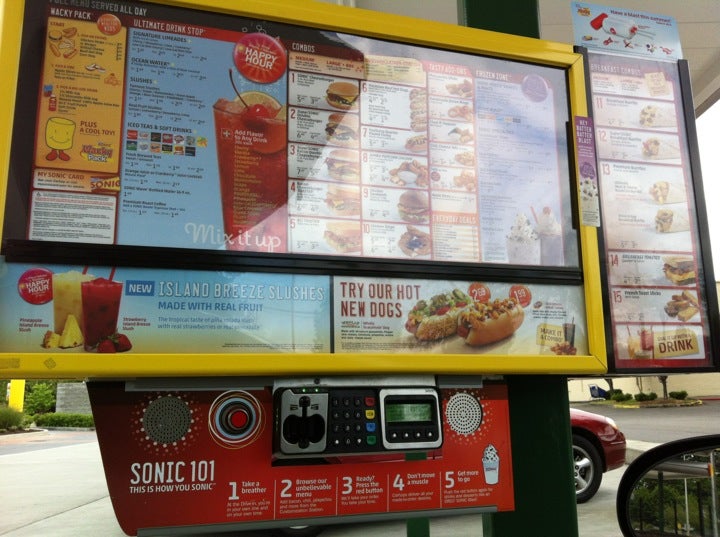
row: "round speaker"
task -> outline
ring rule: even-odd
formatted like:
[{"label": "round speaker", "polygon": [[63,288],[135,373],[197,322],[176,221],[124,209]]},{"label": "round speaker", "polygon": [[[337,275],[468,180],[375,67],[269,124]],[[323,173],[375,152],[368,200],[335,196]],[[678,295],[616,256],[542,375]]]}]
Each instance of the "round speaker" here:
[{"label": "round speaker", "polygon": [[468,436],[474,433],[480,428],[483,418],[483,411],[480,403],[477,398],[468,393],[460,392],[452,395],[449,399],[446,406],[445,413],[446,419],[450,428],[458,434]]},{"label": "round speaker", "polygon": [[192,422],[192,413],[186,402],[179,398],[171,396],[162,396],[149,403],[144,412],[142,423],[145,434],[150,440],[162,444],[169,444],[180,441],[189,432]]}]

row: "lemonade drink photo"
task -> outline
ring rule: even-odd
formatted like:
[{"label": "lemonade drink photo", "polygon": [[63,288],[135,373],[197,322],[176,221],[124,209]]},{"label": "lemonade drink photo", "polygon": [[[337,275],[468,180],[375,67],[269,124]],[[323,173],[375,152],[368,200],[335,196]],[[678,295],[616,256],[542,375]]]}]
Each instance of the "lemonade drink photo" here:
[{"label": "lemonade drink photo", "polygon": [[81,288],[84,328],[85,350],[92,350],[104,339],[113,335],[117,332],[117,323],[123,286],[122,282],[118,282],[103,278],[97,278],[91,281],[82,282]]},{"label": "lemonade drink photo", "polygon": [[226,247],[232,250],[271,251],[283,250],[286,243],[286,224],[285,207],[287,200],[287,133],[286,108],[265,91],[242,91],[233,99],[220,98],[214,105],[214,115],[219,173]]},{"label": "lemonade drink photo", "polygon": [[80,326],[81,331],[84,332],[83,323],[83,307],[81,293],[81,283],[93,280],[95,276],[72,270],[67,272],[53,274],[52,278],[53,300],[54,328],[54,332],[60,334],[63,332],[68,316],[73,315],[78,322]]}]

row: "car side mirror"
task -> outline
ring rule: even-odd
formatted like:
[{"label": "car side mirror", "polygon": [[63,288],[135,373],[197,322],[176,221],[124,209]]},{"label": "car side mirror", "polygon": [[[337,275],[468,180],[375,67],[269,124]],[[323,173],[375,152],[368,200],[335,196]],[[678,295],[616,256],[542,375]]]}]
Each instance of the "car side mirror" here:
[{"label": "car side mirror", "polygon": [[718,525],[718,485],[720,481],[716,475],[720,461],[720,435],[709,435],[688,438],[659,445],[638,456],[626,469],[620,481],[617,494],[616,507],[619,526],[624,537],[651,537],[662,535],[710,536],[718,537],[720,529]]}]

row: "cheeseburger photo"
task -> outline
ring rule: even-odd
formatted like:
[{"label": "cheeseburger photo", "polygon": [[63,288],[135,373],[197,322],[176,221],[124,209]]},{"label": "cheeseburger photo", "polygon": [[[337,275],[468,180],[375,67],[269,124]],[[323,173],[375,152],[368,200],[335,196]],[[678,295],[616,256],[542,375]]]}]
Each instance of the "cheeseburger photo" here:
[{"label": "cheeseburger photo", "polygon": [[328,184],[326,198],[326,203],[332,214],[336,216],[358,216],[361,210],[360,191],[358,187],[348,186],[333,184]]},{"label": "cheeseburger photo", "polygon": [[407,190],[401,194],[397,205],[400,218],[406,222],[415,223],[423,223],[427,221],[429,217],[429,206],[427,194],[416,190]]},{"label": "cheeseburger photo", "polygon": [[327,244],[337,252],[342,253],[361,252],[362,240],[361,230],[359,222],[328,222],[325,227],[324,238]]},{"label": "cheeseburger photo", "polygon": [[327,142],[333,145],[345,147],[357,147],[359,142],[359,137],[358,133],[359,125],[359,120],[356,114],[332,113],[328,118],[325,130]]},{"label": "cheeseburger photo", "polygon": [[343,110],[348,110],[357,108],[357,101],[359,94],[359,90],[356,83],[337,81],[329,85],[326,92],[326,100],[332,107]]},{"label": "cheeseburger photo", "polygon": [[328,176],[332,179],[343,182],[352,183],[358,183],[360,179],[360,168],[357,151],[346,149],[334,149],[328,153],[324,163],[327,167]]}]

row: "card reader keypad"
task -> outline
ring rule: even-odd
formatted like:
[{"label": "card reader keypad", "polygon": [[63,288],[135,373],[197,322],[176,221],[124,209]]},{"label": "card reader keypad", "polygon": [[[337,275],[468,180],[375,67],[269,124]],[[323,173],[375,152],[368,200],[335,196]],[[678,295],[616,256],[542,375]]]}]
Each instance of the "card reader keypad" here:
[{"label": "card reader keypad", "polygon": [[369,452],[381,450],[382,446],[379,419],[378,399],[375,390],[352,389],[343,391],[342,393],[330,394],[329,408],[327,453]]}]

